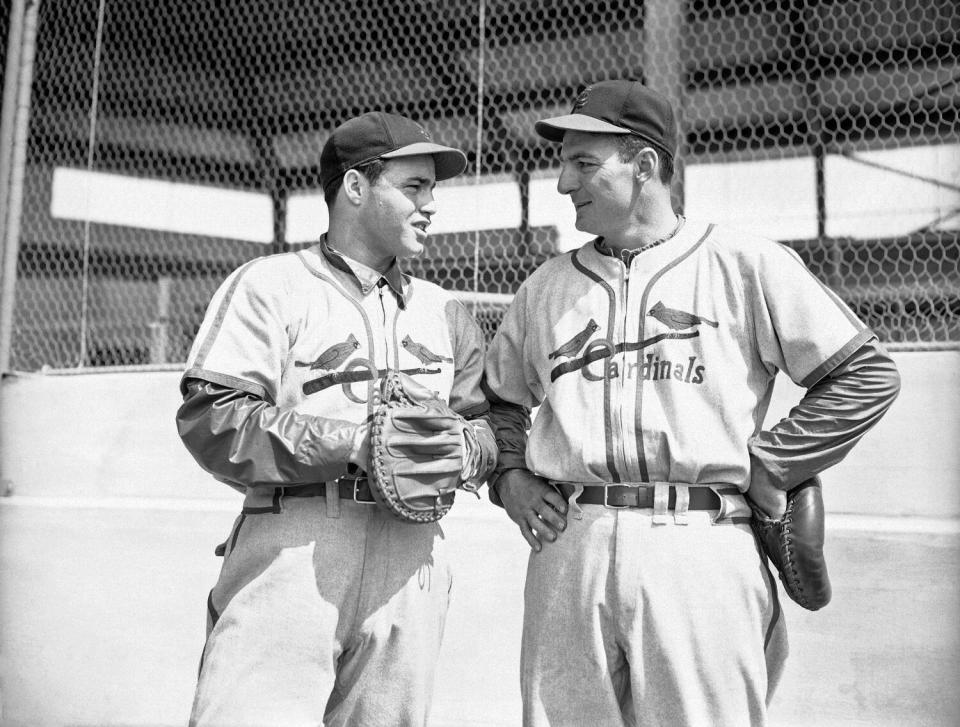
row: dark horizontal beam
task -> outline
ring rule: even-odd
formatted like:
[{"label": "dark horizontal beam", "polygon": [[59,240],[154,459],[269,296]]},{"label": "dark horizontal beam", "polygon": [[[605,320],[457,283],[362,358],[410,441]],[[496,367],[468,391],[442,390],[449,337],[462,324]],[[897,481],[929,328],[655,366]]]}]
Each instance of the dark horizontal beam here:
[{"label": "dark horizontal beam", "polygon": [[937,42],[916,44],[907,42],[874,47],[862,47],[839,53],[812,53],[806,48],[782,48],[774,55],[737,64],[706,64],[699,66],[688,66],[686,70],[686,85],[688,89],[706,89],[750,83],[761,84],[766,81],[778,81],[791,80],[812,81],[843,75],[928,66],[952,66],[960,68],[960,38]]},{"label": "dark horizontal beam", "polygon": [[[175,181],[214,184],[220,187],[267,190],[270,186],[262,179],[262,173],[254,163],[231,162],[203,156],[169,152],[147,147],[136,147],[126,144],[98,142],[94,146],[93,170]],[[83,168],[87,166],[88,145],[86,141],[57,134],[34,132],[30,137],[28,163]]]},{"label": "dark horizontal beam", "polygon": [[[223,278],[250,258],[241,254],[234,257],[225,256],[222,252],[215,258],[188,258],[157,253],[124,251],[119,249],[94,247],[89,250],[88,265],[88,274],[94,277],[106,277],[111,279],[155,281],[161,277],[194,278],[212,277]],[[18,278],[72,278],[82,276],[83,268],[83,248],[49,243],[31,243],[21,245],[18,257]]]},{"label": "dark horizontal beam", "polygon": [[[223,187],[269,191],[272,185],[289,192],[319,188],[319,167],[310,165],[280,169],[275,180],[265,179],[263,170],[254,162],[231,162],[202,156],[135,147],[125,144],[98,142],[94,151],[94,170],[179,181],[212,184]],[[828,149],[865,141],[908,140],[912,137],[955,135],[960,127],[960,102],[953,100],[936,102],[928,99],[880,107],[821,108],[817,121]],[[799,113],[764,119],[749,123],[704,123],[686,129],[687,156],[804,146],[810,142],[812,116]],[[549,168],[557,165],[559,145],[542,143],[538,140],[501,137],[494,128],[485,138],[485,153],[482,161],[483,173],[497,173]],[[30,163],[86,167],[87,147],[86,141],[57,134],[33,132],[30,141]],[[473,169],[476,162],[475,150],[467,147],[468,168]],[[473,143],[473,139],[464,139],[465,145]],[[526,101],[533,102],[535,96],[529,96]]]}]

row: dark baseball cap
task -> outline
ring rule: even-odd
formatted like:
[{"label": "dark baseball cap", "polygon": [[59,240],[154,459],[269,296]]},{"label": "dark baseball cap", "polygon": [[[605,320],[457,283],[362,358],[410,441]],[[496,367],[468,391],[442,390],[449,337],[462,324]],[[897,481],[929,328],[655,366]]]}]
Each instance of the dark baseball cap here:
[{"label": "dark baseball cap", "polygon": [[425,129],[418,123],[403,116],[381,112],[369,112],[348,120],[335,129],[323,147],[320,161],[322,186],[325,191],[331,183],[338,182],[348,170],[377,159],[388,159],[420,155],[431,155],[435,162],[436,181],[441,181],[458,175],[466,168],[467,158],[460,150],[433,143]]},{"label": "dark baseball cap", "polygon": [[671,157],[675,156],[677,145],[677,127],[672,106],[666,97],[637,81],[623,80],[609,80],[590,85],[579,94],[570,114],[535,122],[535,130],[542,137],[551,141],[562,141],[564,133],[569,130],[593,133],[626,135],[631,134],[648,142]]}]

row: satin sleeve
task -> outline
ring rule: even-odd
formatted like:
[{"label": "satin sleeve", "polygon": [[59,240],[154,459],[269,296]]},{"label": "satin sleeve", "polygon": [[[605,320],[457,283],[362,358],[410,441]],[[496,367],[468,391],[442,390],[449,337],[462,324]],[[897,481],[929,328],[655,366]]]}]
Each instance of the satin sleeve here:
[{"label": "satin sleeve", "polygon": [[184,399],[176,415],[177,428],[183,443],[200,466],[219,480],[239,490],[309,484],[334,480],[347,472],[348,466],[359,450],[359,425],[345,421],[306,415],[272,405],[253,394],[197,378],[188,378],[183,383]]},{"label": "satin sleeve", "polygon": [[764,478],[778,488],[787,490],[841,461],[853,447],[880,419],[894,402],[900,390],[900,376],[894,362],[876,338],[871,338],[838,365],[814,383],[787,416],[768,430],[762,431],[748,443],[752,470],[751,479]]}]

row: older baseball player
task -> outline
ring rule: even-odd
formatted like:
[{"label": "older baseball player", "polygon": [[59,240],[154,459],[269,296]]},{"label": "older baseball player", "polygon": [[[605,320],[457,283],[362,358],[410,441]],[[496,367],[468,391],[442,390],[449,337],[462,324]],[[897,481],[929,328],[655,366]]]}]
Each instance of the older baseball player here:
[{"label": "older baseball player", "polygon": [[[485,382],[501,455],[490,498],[504,507],[532,548],[527,571],[521,662],[524,725],[742,726],[766,724],[766,709],[787,655],[787,641],[774,580],[762,561],[749,525],[748,495],[771,517],[783,516],[787,490],[840,460],[889,407],[900,388],[897,371],[871,331],[783,245],[716,225],[686,219],[671,207],[669,188],[678,141],[673,113],[667,99],[636,81],[614,80],[594,84],[579,95],[570,114],[536,122],[537,134],[562,145],[559,189],[575,206],[577,228],[597,235],[595,240],[543,264],[521,287],[488,351]],[[808,390],[789,416],[767,431],[761,428],[778,370]],[[530,408],[540,407],[527,434]]]},{"label": "older baseball player", "polygon": [[450,564],[438,523],[412,525],[396,520],[375,504],[362,469],[368,461],[370,396],[386,371],[401,371],[446,400],[454,411],[473,422],[480,445],[493,462],[497,456],[492,432],[480,417],[489,407],[480,389],[484,337],[462,304],[438,286],[404,275],[398,262],[422,252],[435,208],[434,183],[458,175],[467,163],[461,151],[433,143],[421,125],[401,116],[373,111],[350,120],[333,131],[321,154],[321,178],[330,212],[330,228],[317,244],[303,251],[257,258],[233,272],[214,295],[191,351],[181,385],[184,401],[176,417],[181,438],[200,465],[215,477],[245,493],[243,508],[221,550],[223,570],[207,601],[208,630],[191,719],[193,725],[423,725],[426,720],[451,586]]}]

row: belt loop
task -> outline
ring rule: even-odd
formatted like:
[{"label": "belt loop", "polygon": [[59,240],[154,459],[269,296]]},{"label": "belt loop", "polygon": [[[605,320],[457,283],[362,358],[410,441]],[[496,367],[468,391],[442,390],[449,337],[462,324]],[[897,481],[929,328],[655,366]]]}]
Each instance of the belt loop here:
[{"label": "belt loop", "polygon": [[583,511],[577,501],[580,496],[583,492],[584,487],[583,483],[574,483],[571,495],[567,498],[568,506],[568,510],[575,520],[583,520]]},{"label": "belt loop", "polygon": [[282,512],[282,499],[285,494],[285,487],[276,487],[274,491],[272,506],[272,514],[278,514]]},{"label": "belt loop", "polygon": [[715,524],[724,519],[727,515],[728,508],[726,500],[720,489],[722,488],[713,487],[709,488],[716,494],[719,501],[719,509],[715,517],[713,518],[712,523]]},{"label": "belt loop", "polygon": [[688,511],[690,500],[689,485],[674,484],[673,486],[676,493],[674,512],[674,522],[678,525],[688,525]]},{"label": "belt loop", "polygon": [[325,482],[326,517],[330,518],[339,518],[341,514],[341,509],[339,495],[339,480]]},{"label": "belt loop", "polygon": [[667,524],[669,520],[667,513],[669,501],[670,486],[668,483],[658,482],[654,484],[654,501],[653,516],[652,520],[653,524]]}]

